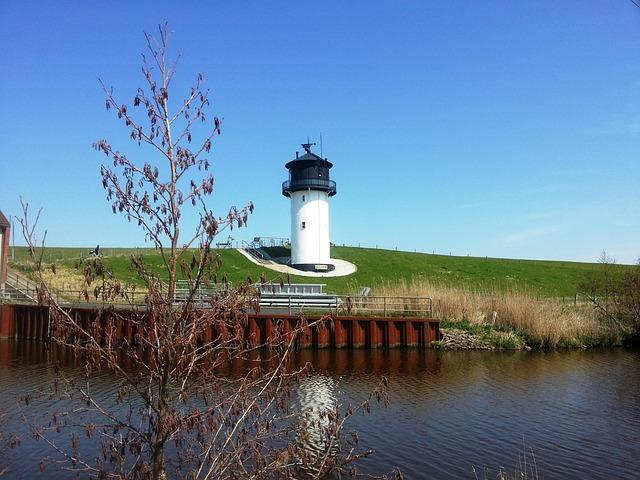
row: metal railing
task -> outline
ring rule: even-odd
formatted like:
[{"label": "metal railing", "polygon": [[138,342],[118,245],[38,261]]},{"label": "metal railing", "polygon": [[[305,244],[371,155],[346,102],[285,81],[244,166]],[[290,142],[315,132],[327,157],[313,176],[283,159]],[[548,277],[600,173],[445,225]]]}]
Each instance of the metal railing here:
[{"label": "metal railing", "polygon": [[243,246],[247,245],[253,248],[283,247],[289,246],[290,242],[289,238],[281,237],[263,237],[255,237],[252,241],[248,242],[243,240],[242,242]]},{"label": "metal railing", "polygon": [[329,196],[336,195],[336,182],[331,180],[316,178],[306,179],[288,180],[282,183],[282,194],[288,197],[291,192],[308,189],[328,191]]},{"label": "metal railing", "polygon": [[327,295],[324,291],[325,284],[304,284],[300,283],[290,284],[285,284],[266,283],[262,284],[255,284],[256,289],[263,295],[310,295]]},{"label": "metal railing", "polygon": [[[190,297],[192,301],[198,304],[210,302],[213,297],[232,288],[232,282],[217,284],[219,283],[206,285],[200,284],[196,290],[192,292],[192,288],[188,280],[177,280],[173,298],[173,303],[181,303],[186,302]],[[163,289],[166,293],[166,287],[163,283]]]},{"label": "metal railing", "polygon": [[5,289],[2,293],[7,295],[14,298],[21,298],[32,301],[36,301],[37,295],[35,288],[35,284],[25,279],[10,271],[8,271],[5,285]]},{"label": "metal railing", "polygon": [[365,315],[384,317],[418,317],[431,318],[433,314],[433,300],[428,297],[385,297],[330,295],[325,296],[279,295],[275,296],[262,296],[260,300],[261,308],[273,309],[286,312],[291,315],[300,313],[315,314],[334,314],[340,316],[367,316]]},{"label": "metal railing", "polygon": [[[88,289],[86,297],[84,292],[79,290],[49,290],[52,300],[61,305],[77,304],[96,305],[110,304],[108,305],[146,305],[148,298],[147,292],[142,290],[138,291],[129,291],[123,292],[115,298],[106,298],[99,292],[97,292],[93,289]],[[10,287],[0,291],[0,303],[28,303],[30,304],[38,302],[38,288],[34,286],[29,287],[18,291]]]},{"label": "metal railing", "polygon": [[[366,315],[384,317],[418,317],[431,318],[433,314],[433,300],[428,297],[387,297],[331,295],[319,293],[275,293],[265,292],[260,294],[260,308],[292,315],[303,313],[310,314],[332,314],[342,316],[362,316]],[[51,293],[53,300],[62,305],[78,304],[93,305],[146,305],[148,298],[146,291],[129,291],[122,294],[115,299],[104,299],[100,292],[89,291],[87,295],[77,290],[59,290]],[[225,285],[214,285],[197,289],[191,298],[195,304],[205,307],[218,295],[223,295],[232,288],[230,284]],[[0,303],[35,303],[38,297],[36,288],[29,286],[20,295],[9,289],[0,292]],[[174,296],[174,304],[179,305],[188,300],[191,292],[188,288],[178,288]]]},{"label": "metal railing", "polygon": [[261,250],[261,247],[254,246],[254,242],[247,242],[242,240],[241,244],[241,248],[243,249],[257,260],[260,262],[269,261],[271,260],[269,256],[265,252]]}]

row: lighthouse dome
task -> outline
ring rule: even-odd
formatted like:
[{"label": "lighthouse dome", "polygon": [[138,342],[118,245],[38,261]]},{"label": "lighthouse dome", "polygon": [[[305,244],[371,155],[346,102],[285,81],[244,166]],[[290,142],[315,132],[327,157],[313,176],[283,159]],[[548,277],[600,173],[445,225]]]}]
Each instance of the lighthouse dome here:
[{"label": "lighthouse dome", "polygon": [[287,163],[285,166],[289,171],[289,180],[283,182],[282,189],[283,195],[289,197],[292,192],[304,190],[317,190],[327,192],[330,197],[336,194],[336,183],[330,179],[329,171],[334,164],[309,151],[303,155]]}]

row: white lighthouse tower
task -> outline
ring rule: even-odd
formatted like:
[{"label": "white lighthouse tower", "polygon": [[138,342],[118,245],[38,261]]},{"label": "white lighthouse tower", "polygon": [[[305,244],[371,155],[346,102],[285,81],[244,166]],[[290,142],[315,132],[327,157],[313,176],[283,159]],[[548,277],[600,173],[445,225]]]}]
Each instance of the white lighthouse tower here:
[{"label": "white lighthouse tower", "polygon": [[330,262],[329,215],[329,197],[336,195],[336,183],[329,178],[329,170],[334,166],[330,162],[311,152],[311,143],[301,144],[306,153],[299,157],[296,151],[296,159],[289,162],[284,166],[289,170],[289,179],[282,184],[282,194],[291,199],[291,265],[299,270],[320,272],[333,270],[334,266]]}]

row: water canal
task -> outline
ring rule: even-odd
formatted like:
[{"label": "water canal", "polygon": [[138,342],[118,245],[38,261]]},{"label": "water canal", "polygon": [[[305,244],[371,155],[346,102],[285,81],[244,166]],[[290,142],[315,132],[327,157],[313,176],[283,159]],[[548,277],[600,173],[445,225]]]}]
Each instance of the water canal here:
[{"label": "water canal", "polygon": [[[406,478],[475,478],[472,467],[480,472],[479,478],[494,478],[499,466],[513,472],[524,445],[533,451],[540,478],[603,478],[636,479],[640,469],[640,350],[613,349],[558,352],[519,352],[501,353],[479,352],[444,352],[396,349],[388,350],[303,351],[296,356],[299,363],[310,361],[316,366],[317,373],[300,385],[294,397],[302,406],[336,400],[345,403],[365,398],[383,374],[389,379],[391,404],[387,408],[375,405],[370,415],[354,417],[349,427],[359,431],[362,444],[377,451],[359,465],[360,471],[374,474],[387,472],[394,466],[399,466]],[[39,478],[38,465],[41,457],[51,452],[40,442],[29,441],[25,426],[17,415],[10,415],[15,397],[50,381],[52,370],[47,350],[42,343],[23,341],[0,341],[0,406],[9,412],[3,422],[3,432],[21,432],[25,440],[18,449],[0,452],[0,465],[10,467],[6,478]],[[97,395],[111,395],[116,384],[107,377],[99,377],[93,385]],[[68,474],[48,472],[46,478],[67,478]]]}]

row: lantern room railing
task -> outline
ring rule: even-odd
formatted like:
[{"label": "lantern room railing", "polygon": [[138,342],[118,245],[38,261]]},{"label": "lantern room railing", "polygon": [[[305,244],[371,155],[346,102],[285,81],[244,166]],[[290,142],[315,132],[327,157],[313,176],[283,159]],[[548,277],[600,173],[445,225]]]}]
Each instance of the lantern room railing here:
[{"label": "lantern room railing", "polygon": [[282,194],[289,197],[291,192],[292,192],[310,189],[324,191],[328,192],[329,197],[336,194],[336,182],[331,180],[309,178],[307,179],[286,180],[282,185]]}]

